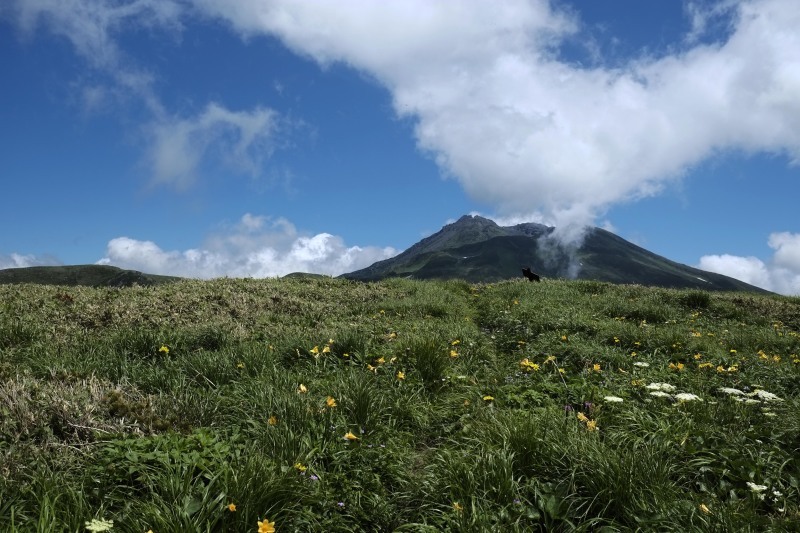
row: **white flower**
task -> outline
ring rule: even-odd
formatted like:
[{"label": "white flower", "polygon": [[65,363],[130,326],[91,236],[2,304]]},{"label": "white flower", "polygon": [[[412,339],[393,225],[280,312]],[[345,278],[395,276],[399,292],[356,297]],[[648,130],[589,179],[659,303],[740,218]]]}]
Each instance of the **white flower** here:
[{"label": "white flower", "polygon": [[744,392],[738,389],[734,388],[725,387],[721,387],[718,391],[731,395],[741,396],[745,394]]},{"label": "white flower", "polygon": [[670,399],[671,395],[665,392],[659,390],[655,390],[657,391],[650,392],[650,395],[658,397],[666,397]]},{"label": "white flower", "polygon": [[680,401],[702,401],[702,398],[694,394],[690,393],[679,393],[674,397]]},{"label": "white flower", "polygon": [[652,390],[670,392],[676,390],[676,386],[666,383],[651,383],[645,388]]},{"label": "white flower", "polygon": [[604,399],[605,401],[615,403],[620,403],[624,401],[623,398],[615,396],[605,396]]},{"label": "white flower", "polygon": [[109,520],[99,519],[96,518],[85,522],[85,526],[88,531],[95,532],[100,532],[107,531],[112,529],[114,524],[113,520]]},{"label": "white flower", "polygon": [[760,485],[747,481],[749,482],[745,482],[752,492],[759,493],[765,491],[768,487],[764,485]]},{"label": "white flower", "polygon": [[752,393],[750,393],[750,396],[756,396],[760,399],[764,401],[783,401],[781,398],[774,394],[763,390],[756,390]]},{"label": "white flower", "polygon": [[637,361],[633,363],[635,365],[633,366],[641,367],[645,368],[650,366],[649,363],[641,361]]},{"label": "white flower", "polygon": [[752,404],[760,404],[759,400],[758,400],[751,398],[736,398],[736,400],[744,403],[749,405]]}]

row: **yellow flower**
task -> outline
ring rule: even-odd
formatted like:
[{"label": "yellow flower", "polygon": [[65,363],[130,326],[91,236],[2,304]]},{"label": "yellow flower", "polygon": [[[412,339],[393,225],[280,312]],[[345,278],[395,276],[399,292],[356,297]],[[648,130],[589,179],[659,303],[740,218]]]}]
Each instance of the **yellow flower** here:
[{"label": "yellow flower", "polygon": [[489,402],[494,401],[495,398],[493,396],[489,395],[486,395],[481,398],[485,401]]},{"label": "yellow flower", "polygon": [[633,351],[635,352],[631,352],[631,357],[635,357],[637,356],[637,352]]},{"label": "yellow flower", "polygon": [[559,374],[563,375],[566,374],[566,370],[563,368],[559,368],[558,370]]},{"label": "yellow flower", "polygon": [[464,408],[465,407],[468,407],[471,403],[468,399],[465,399],[463,403]]},{"label": "yellow flower", "polygon": [[698,368],[709,368],[713,367],[713,364],[709,362],[703,362],[705,363],[700,363],[698,366]]},{"label": "yellow flower", "polygon": [[311,354],[315,356],[315,357],[319,355],[319,350],[318,346],[314,346],[310,351]]},{"label": "yellow flower", "polygon": [[587,430],[590,431],[595,431],[598,429],[596,420],[588,420],[586,423]]},{"label": "yellow flower", "polygon": [[732,354],[736,354],[737,352],[737,350],[733,349],[731,349],[730,352]]},{"label": "yellow flower", "polygon": [[397,333],[395,332],[391,332],[389,335],[389,339],[395,339],[397,337]]},{"label": "yellow flower", "polygon": [[577,413],[577,418],[582,422],[586,422],[589,420],[587,416],[582,413],[578,412],[580,413]]},{"label": "yellow flower", "polygon": [[268,521],[265,517],[264,521],[258,521],[258,533],[275,533],[275,523]]},{"label": "yellow flower", "polygon": [[449,354],[451,358],[455,358],[458,357],[459,354],[458,353],[456,350],[450,350],[450,352]]},{"label": "yellow flower", "polygon": [[307,387],[304,384],[300,384],[297,390],[298,393],[303,394],[307,393],[308,391]]},{"label": "yellow flower", "polygon": [[329,345],[325,345],[322,351],[323,354],[331,353],[331,350]]},{"label": "yellow flower", "polygon": [[268,420],[268,424],[271,426],[276,426],[278,421],[275,415],[271,415]]},{"label": "yellow flower", "polygon": [[328,408],[332,408],[337,407],[337,403],[335,399],[333,397],[329,396],[328,396],[326,400],[326,405]]},{"label": "yellow flower", "polygon": [[343,438],[346,440],[351,441],[355,441],[359,440],[359,437],[355,435],[352,431],[348,431],[344,436]]},{"label": "yellow flower", "polygon": [[244,368],[244,363],[240,361],[240,362],[237,363],[237,368],[242,369],[240,368]]},{"label": "yellow flower", "polygon": [[620,342],[619,338],[615,336],[614,338],[614,342],[615,344],[619,344]]},{"label": "yellow flower", "polygon": [[385,363],[385,358],[383,357],[381,357],[376,360],[376,364],[381,365]]},{"label": "yellow flower", "polygon": [[716,368],[716,371],[721,373],[724,372],[725,372],[725,370],[724,366],[720,365],[719,364]]},{"label": "yellow flower", "polygon": [[307,467],[301,463],[299,462],[298,462],[294,464],[294,468],[300,472],[305,472],[307,469]]},{"label": "yellow flower", "polygon": [[463,511],[463,507],[457,502],[453,502],[452,507],[453,505],[454,510],[458,512],[462,512]]},{"label": "yellow flower", "polygon": [[169,349],[166,345],[162,345],[159,349],[159,353],[168,354],[169,354]]},{"label": "yellow flower", "polygon": [[562,341],[567,341],[568,339],[569,338],[565,335],[562,335],[561,338]]},{"label": "yellow flower", "polygon": [[695,360],[699,360],[703,357],[702,354],[698,353],[697,353],[693,356]]},{"label": "yellow flower", "polygon": [[367,364],[366,367],[368,370],[374,372],[372,373],[376,373],[377,370],[376,367],[373,366],[369,364]]},{"label": "yellow flower", "polygon": [[707,514],[711,514],[709,507],[704,504],[701,503],[699,506],[700,510],[704,513]]},{"label": "yellow flower", "polygon": [[459,339],[457,339],[451,342],[451,346],[455,346],[461,343]]},{"label": "yellow flower", "polygon": [[327,344],[329,345],[334,344],[335,340],[331,338],[329,339]]},{"label": "yellow flower", "polygon": [[596,364],[593,365],[593,371],[596,372],[601,372],[601,365],[596,363]]},{"label": "yellow flower", "polygon": [[236,510],[236,505],[233,503],[229,503],[227,507],[227,509],[231,512],[235,512]]},{"label": "yellow flower", "polygon": [[680,362],[676,364],[672,363],[669,364],[669,368],[673,370],[682,371],[684,368],[684,364]]},{"label": "yellow flower", "polygon": [[398,371],[396,376],[398,380],[404,380],[405,378],[405,373],[401,371]]}]

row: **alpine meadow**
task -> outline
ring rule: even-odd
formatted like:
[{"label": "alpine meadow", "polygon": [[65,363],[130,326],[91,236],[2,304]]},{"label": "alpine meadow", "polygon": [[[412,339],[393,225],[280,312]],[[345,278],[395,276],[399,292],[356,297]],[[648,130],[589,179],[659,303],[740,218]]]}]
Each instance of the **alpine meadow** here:
[{"label": "alpine meadow", "polygon": [[800,298],[765,294],[656,288],[584,280],[504,281],[495,283],[394,279],[365,283],[338,278],[299,276],[289,278],[189,280],[127,288],[0,284],[0,531],[222,532],[226,531],[413,532],[454,531],[796,531],[800,517]]}]

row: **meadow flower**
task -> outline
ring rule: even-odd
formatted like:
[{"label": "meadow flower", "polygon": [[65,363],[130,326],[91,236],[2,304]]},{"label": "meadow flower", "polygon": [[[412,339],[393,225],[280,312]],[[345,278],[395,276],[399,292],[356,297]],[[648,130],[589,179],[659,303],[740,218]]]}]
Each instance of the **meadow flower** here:
[{"label": "meadow flower", "polygon": [[540,369],[539,365],[530,361],[527,357],[519,363],[522,370],[526,372],[537,371]]},{"label": "meadow flower", "polygon": [[671,395],[665,392],[658,390],[656,390],[649,393],[650,395],[658,397],[666,397],[670,399]]},{"label": "meadow flower", "polygon": [[633,365],[639,367],[646,368],[650,366],[649,363],[642,361],[637,361],[633,363]]},{"label": "meadow flower", "polygon": [[337,403],[335,399],[333,397],[329,396],[328,396],[326,400],[326,406],[329,408],[333,408],[337,407]]},{"label": "meadow flower", "polygon": [[450,350],[449,356],[452,358],[454,358],[458,357],[459,354],[458,353],[456,350]]},{"label": "meadow flower", "polygon": [[588,431],[597,431],[598,429],[596,420],[588,420],[586,423],[586,427]]},{"label": "meadow flower", "polygon": [[375,361],[377,365],[380,365],[385,364],[385,358],[382,356]]},{"label": "meadow flower", "polygon": [[676,386],[666,383],[654,382],[646,386],[647,389],[657,391],[672,392],[676,390]]},{"label": "meadow flower", "polygon": [[230,503],[227,505],[227,509],[231,512],[235,512],[236,510],[236,506],[234,503]]},{"label": "meadow flower", "polygon": [[456,346],[462,342],[458,339],[455,339],[455,340],[451,342],[451,346]]},{"label": "meadow flower", "polygon": [[307,387],[303,384],[301,383],[296,391],[301,394],[306,394],[308,391]]},{"label": "meadow flower", "polygon": [[405,380],[405,373],[402,371],[398,371],[396,376],[398,380]]},{"label": "meadow flower", "polygon": [[748,395],[754,396],[764,401],[783,401],[781,398],[774,394],[763,390],[758,389]]},{"label": "meadow flower", "polygon": [[266,518],[262,521],[258,521],[258,533],[275,533],[275,523],[270,521]]},{"label": "meadow flower", "polygon": [[318,346],[314,346],[309,352],[316,357],[318,357],[320,352]]},{"label": "meadow flower", "polygon": [[584,414],[579,412],[577,415],[578,420],[585,423],[586,422],[589,420],[587,416]]},{"label": "meadow flower", "polygon": [[304,472],[307,470],[307,466],[306,466],[299,462],[298,462],[294,464],[294,468],[300,472]]},{"label": "meadow flower", "polygon": [[620,403],[624,401],[624,399],[620,397],[616,396],[605,396],[604,399],[605,401],[613,403]]},{"label": "meadow flower", "polygon": [[722,387],[718,389],[720,390],[718,391],[731,395],[743,396],[745,393],[739,389],[726,387]]},{"label": "meadow flower", "polygon": [[671,363],[669,364],[669,368],[673,370],[682,371],[684,368],[684,364],[680,362],[676,364],[675,363]]},{"label": "meadow flower", "polygon": [[484,395],[482,399],[487,402],[495,401],[493,400],[495,399],[493,396],[489,395]]},{"label": "meadow flower", "polygon": [[601,365],[597,363],[596,363],[594,364],[593,365],[593,371],[596,372],[601,372]]},{"label": "meadow flower", "polygon": [[326,354],[331,353],[331,350],[329,345],[325,345],[322,351],[323,354]]},{"label": "meadow flower", "polygon": [[702,401],[702,398],[694,394],[690,393],[679,393],[675,395],[676,399],[683,402],[688,401]]},{"label": "meadow flower", "polygon": [[561,338],[562,341],[567,341],[568,339],[569,338],[565,335],[562,335]]},{"label": "meadow flower", "polygon": [[698,365],[698,368],[702,369],[707,368],[712,368],[713,366],[713,364],[708,362],[703,362]]},{"label": "meadow flower", "polygon": [[768,487],[764,485],[759,485],[749,481],[745,483],[751,491],[757,493],[763,492],[763,491],[767,490]]},{"label": "meadow flower", "polygon": [[353,431],[348,431],[344,436],[343,438],[348,441],[355,441],[360,440],[358,436],[351,432]]},{"label": "meadow flower", "polygon": [[268,424],[271,426],[276,426],[278,421],[275,415],[271,415],[268,420]]},{"label": "meadow flower", "polygon": [[166,345],[162,345],[159,349],[158,352],[163,354],[168,355],[170,350],[169,349]]},{"label": "meadow flower", "polygon": [[452,507],[453,505],[453,509],[457,512],[461,512],[463,511],[463,507],[458,503],[460,502],[453,502]]},{"label": "meadow flower", "polygon": [[107,531],[112,529],[114,524],[113,520],[107,520],[94,518],[90,521],[85,521],[85,526],[86,530],[93,532],[98,532]]},{"label": "meadow flower", "polygon": [[704,504],[701,503],[699,506],[700,510],[704,513],[707,514],[711,514],[709,507]]}]

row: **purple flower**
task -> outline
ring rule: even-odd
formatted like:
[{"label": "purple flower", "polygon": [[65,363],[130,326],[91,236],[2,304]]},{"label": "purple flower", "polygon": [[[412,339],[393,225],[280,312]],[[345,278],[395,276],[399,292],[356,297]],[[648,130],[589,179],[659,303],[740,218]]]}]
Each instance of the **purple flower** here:
[{"label": "purple flower", "polygon": [[319,479],[320,478],[316,475],[312,474],[310,477],[310,480],[313,481],[318,481]]},{"label": "purple flower", "polygon": [[338,507],[343,508],[345,506],[344,502],[341,502],[341,501],[337,503]]},{"label": "purple flower", "polygon": [[568,404],[564,406],[564,410],[567,412],[572,412],[574,410],[572,406]]}]

